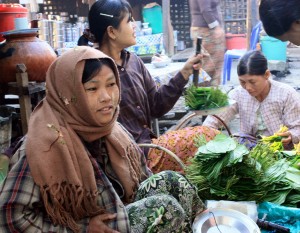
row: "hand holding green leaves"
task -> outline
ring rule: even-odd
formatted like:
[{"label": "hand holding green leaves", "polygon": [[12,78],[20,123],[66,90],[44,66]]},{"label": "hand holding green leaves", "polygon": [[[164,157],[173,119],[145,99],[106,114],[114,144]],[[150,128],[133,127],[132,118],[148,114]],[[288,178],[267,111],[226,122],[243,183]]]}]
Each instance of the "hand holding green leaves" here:
[{"label": "hand holding green leaves", "polygon": [[269,145],[270,149],[274,152],[279,151],[283,151],[284,149],[284,145],[286,139],[285,135],[290,135],[290,134],[287,127],[282,125],[281,125],[279,130],[277,132],[270,136],[262,136],[261,142],[264,144],[265,144]]}]

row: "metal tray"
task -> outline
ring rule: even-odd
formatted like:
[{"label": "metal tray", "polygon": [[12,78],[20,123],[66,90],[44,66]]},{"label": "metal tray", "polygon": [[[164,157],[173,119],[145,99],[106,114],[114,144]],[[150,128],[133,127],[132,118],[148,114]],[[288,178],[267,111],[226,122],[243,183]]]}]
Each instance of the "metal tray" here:
[{"label": "metal tray", "polygon": [[193,232],[196,233],[259,233],[261,232],[259,228],[255,222],[248,216],[238,211],[232,209],[218,208],[212,208],[208,209],[197,216],[193,224]]}]

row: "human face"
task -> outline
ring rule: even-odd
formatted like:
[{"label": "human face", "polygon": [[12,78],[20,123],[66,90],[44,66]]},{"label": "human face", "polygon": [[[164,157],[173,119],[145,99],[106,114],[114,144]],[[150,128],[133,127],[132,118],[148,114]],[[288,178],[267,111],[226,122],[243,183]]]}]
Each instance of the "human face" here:
[{"label": "human face", "polygon": [[129,47],[136,44],[136,24],[133,18],[130,13],[126,13],[125,16],[121,22],[119,28],[115,31],[116,39],[115,41],[123,48],[121,49]]},{"label": "human face", "polygon": [[103,65],[101,69],[92,79],[87,82],[83,84],[87,97],[89,107],[92,113],[101,125],[105,125],[111,121],[118,105],[119,97],[119,88],[116,82],[116,78],[112,69],[108,65]]},{"label": "human face", "polygon": [[282,35],[277,37],[279,40],[284,41],[289,41],[296,45],[300,46],[300,20],[298,20],[294,22],[291,27],[287,32]]},{"label": "human face", "polygon": [[268,70],[265,75],[249,75],[247,74],[239,76],[239,81],[241,85],[250,95],[254,97],[258,100],[261,101],[265,99],[269,92],[270,88],[270,87],[268,79],[270,74]]}]

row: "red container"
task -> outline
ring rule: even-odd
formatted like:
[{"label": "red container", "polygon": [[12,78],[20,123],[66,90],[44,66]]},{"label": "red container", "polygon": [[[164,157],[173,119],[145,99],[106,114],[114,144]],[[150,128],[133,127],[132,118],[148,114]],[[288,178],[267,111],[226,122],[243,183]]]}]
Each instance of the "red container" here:
[{"label": "red container", "polygon": [[235,49],[246,49],[247,47],[247,41],[246,34],[235,34],[227,33],[226,36],[226,46],[228,50]]},{"label": "red container", "polygon": [[0,42],[4,40],[4,37],[2,37],[1,32],[3,32],[13,30],[15,29],[15,19],[18,18],[25,18],[27,19],[28,12],[27,8],[19,4],[0,4]]},{"label": "red container", "polygon": [[0,53],[2,56],[0,60],[0,86],[2,83],[15,82],[16,80],[16,64],[22,64],[26,65],[29,81],[34,81],[41,82],[45,81],[46,72],[51,63],[56,59],[56,55],[53,49],[47,42],[42,40],[37,37],[38,33],[38,29],[25,29],[20,32],[17,30],[6,33],[4,36],[6,40],[1,44],[0,49]]}]

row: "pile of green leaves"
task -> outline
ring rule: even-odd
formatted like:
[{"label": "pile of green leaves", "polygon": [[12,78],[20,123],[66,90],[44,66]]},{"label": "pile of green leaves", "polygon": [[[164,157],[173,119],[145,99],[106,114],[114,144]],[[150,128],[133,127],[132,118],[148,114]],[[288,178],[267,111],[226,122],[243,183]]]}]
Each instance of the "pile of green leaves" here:
[{"label": "pile of green leaves", "polygon": [[279,158],[267,145],[259,144],[250,151],[243,145],[239,144],[232,138],[222,134],[218,134],[215,138],[204,145],[200,146],[190,165],[187,166],[185,171],[188,178],[198,189],[199,196],[204,200],[222,200],[245,201],[255,201],[259,203],[266,201],[272,202],[278,204],[284,204],[288,206],[294,206],[300,202],[300,171],[290,166],[290,163],[284,158]]},{"label": "pile of green leaves", "polygon": [[184,95],[185,99],[185,103],[190,109],[195,110],[199,110],[215,108],[222,107],[228,105],[228,97],[226,93],[222,92],[219,88],[215,87],[197,87],[194,85],[190,85],[186,90]]}]

